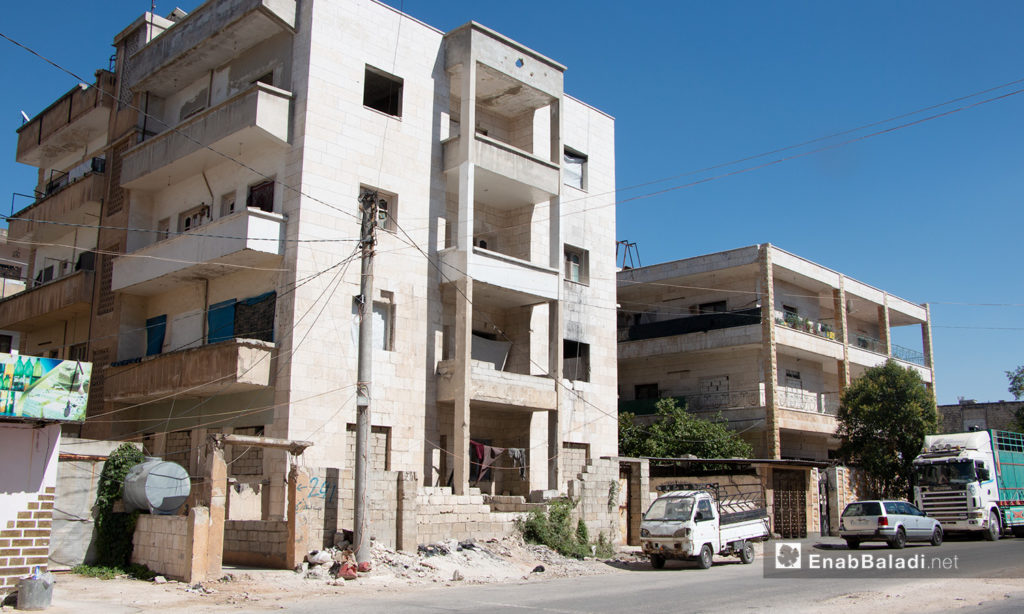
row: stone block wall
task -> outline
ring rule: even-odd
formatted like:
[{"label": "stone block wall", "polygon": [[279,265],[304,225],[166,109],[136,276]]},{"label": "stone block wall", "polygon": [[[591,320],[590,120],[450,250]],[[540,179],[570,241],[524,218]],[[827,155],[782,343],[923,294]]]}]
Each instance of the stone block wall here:
[{"label": "stone block wall", "polygon": [[147,514],[140,514],[136,524],[132,557],[132,563],[144,564],[153,571],[171,578],[182,580],[189,578],[189,570],[191,559],[192,545],[189,539],[189,516],[170,516]]},{"label": "stone block wall", "polygon": [[247,520],[243,521],[226,521],[224,532],[224,563],[281,568],[286,568],[285,554],[288,532],[287,521],[270,521]]},{"label": "stone block wall", "polygon": [[484,503],[484,497],[477,488],[470,488],[468,495],[453,495],[450,487],[421,487],[416,502],[417,534],[417,543],[422,544],[434,543],[452,538],[460,540],[471,538],[475,540],[498,539],[512,534],[516,531],[515,522],[522,514],[507,512],[492,512],[490,506]]},{"label": "stone block wall", "polygon": [[613,543],[620,543],[622,539],[619,514],[620,468],[618,458],[606,458],[591,459],[575,479],[569,481],[568,495],[577,502],[575,516],[583,519],[592,540],[596,540],[601,533]]},{"label": "stone block wall", "polygon": [[36,565],[45,570],[47,566],[55,491],[55,487],[46,487],[44,492],[38,494],[25,504],[25,509],[16,512],[16,519],[8,521],[0,531],[0,595],[5,595],[15,589],[19,579],[29,574]]}]

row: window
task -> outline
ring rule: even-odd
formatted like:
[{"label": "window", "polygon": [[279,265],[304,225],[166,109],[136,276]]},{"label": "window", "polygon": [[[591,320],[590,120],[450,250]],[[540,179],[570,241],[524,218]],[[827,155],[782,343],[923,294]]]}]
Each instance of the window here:
[{"label": "window", "polygon": [[159,220],[157,228],[157,241],[161,241],[166,239],[169,237],[170,227],[170,218],[164,218]]},{"label": "window", "polygon": [[0,334],[0,353],[10,353],[11,349],[12,349],[13,337],[12,335]]},{"label": "window", "polygon": [[583,249],[566,244],[564,247],[565,263],[565,279],[576,283],[589,284],[589,274],[588,251]]},{"label": "window", "polygon": [[[710,302],[696,305],[696,314],[723,313],[727,311],[727,301],[723,300],[721,301]],[[694,310],[691,306],[691,314]]]},{"label": "window", "polygon": [[635,400],[655,399],[659,399],[659,392],[658,383],[652,384],[642,384],[634,386]]},{"label": "window", "polygon": [[567,148],[564,151],[563,176],[564,184],[568,186],[583,190],[587,190],[587,163],[588,159],[586,155],[571,150]]},{"label": "window", "polygon": [[210,221],[210,207],[205,203],[179,214],[178,232],[186,232],[192,230]]},{"label": "window", "polygon": [[710,500],[706,499],[701,499],[698,503],[697,514],[701,514],[701,521],[713,520],[715,516]]},{"label": "window", "polygon": [[259,209],[266,212],[274,212],[274,180],[268,180],[263,182],[257,183],[249,186],[246,206]]},{"label": "window", "polygon": [[393,307],[391,302],[375,301],[373,304],[373,343],[374,347],[385,351],[393,351],[394,347],[393,342]]},{"label": "window", "polygon": [[87,360],[87,343],[78,343],[80,344],[75,344],[69,347],[68,352],[68,360],[85,361]]},{"label": "window", "polygon": [[364,79],[364,93],[363,102],[365,106],[395,117],[402,117],[402,101],[403,79],[366,65]]},{"label": "window", "polygon": [[566,339],[563,342],[563,377],[576,381],[590,382],[590,367],[589,344],[579,342]]},{"label": "window", "polygon": [[376,199],[377,209],[377,224],[379,228],[391,232],[395,232],[396,228],[397,210],[397,195],[390,193],[368,186],[362,185],[360,188],[360,195],[359,202],[362,203],[368,198],[372,198]]},{"label": "window", "polygon": [[[220,201],[220,216],[225,217],[234,213],[236,209],[235,205],[236,201],[236,193],[232,191],[221,196]],[[271,202],[272,200],[272,194],[271,196]]]},{"label": "window", "polygon": [[207,343],[215,343],[235,338],[253,339],[271,342],[274,340],[274,328],[276,305],[276,292],[269,292],[246,299],[230,299],[210,305],[207,311]]}]

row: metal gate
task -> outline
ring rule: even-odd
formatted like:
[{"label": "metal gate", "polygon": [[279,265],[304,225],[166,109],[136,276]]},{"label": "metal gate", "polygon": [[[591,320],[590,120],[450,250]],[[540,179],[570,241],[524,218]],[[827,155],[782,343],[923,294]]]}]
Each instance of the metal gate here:
[{"label": "metal gate", "polygon": [[774,498],[774,532],[779,534],[783,538],[802,538],[807,537],[806,497],[806,472],[795,470],[772,470],[772,478]]}]

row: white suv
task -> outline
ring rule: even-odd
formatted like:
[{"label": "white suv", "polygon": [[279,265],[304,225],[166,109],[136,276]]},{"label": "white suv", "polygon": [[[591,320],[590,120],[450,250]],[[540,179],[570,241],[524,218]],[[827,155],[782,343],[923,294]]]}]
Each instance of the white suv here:
[{"label": "white suv", "polygon": [[858,548],[861,543],[867,541],[884,541],[892,548],[903,548],[909,540],[927,542],[934,546],[942,544],[943,534],[940,523],[906,501],[882,500],[851,502],[845,509],[841,517],[840,534],[851,548]]}]

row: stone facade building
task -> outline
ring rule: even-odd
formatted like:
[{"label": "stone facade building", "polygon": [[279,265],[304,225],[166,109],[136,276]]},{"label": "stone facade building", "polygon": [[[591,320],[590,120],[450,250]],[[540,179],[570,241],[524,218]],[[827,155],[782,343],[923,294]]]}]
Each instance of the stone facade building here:
[{"label": "stone facade building", "polygon": [[[148,12],[113,37],[117,60],[87,87],[75,87],[19,129],[17,161],[39,168],[36,202],[13,216],[10,238],[30,244],[29,290],[0,302],[0,329],[19,330],[21,352],[91,360],[95,364],[88,417],[78,436],[142,441],[148,452],[178,461],[198,476],[203,443],[212,431],[315,442],[299,459],[317,478],[337,529],[350,528],[360,268],[357,252],[361,196],[372,193],[379,205],[373,297],[368,297],[374,323],[371,448],[373,471],[394,476],[407,494],[411,474],[425,504],[478,506],[482,495],[529,497],[565,491],[589,461],[617,453],[614,228],[614,119],[563,92],[563,65],[475,22],[444,33],[375,0],[210,0],[188,15],[178,9],[165,18]],[[280,520],[286,509],[288,459],[284,451],[228,449],[228,474],[257,498],[259,520]],[[481,448],[504,450],[488,473],[472,462]]]},{"label": "stone facade building", "polygon": [[979,402],[971,400],[962,400],[958,404],[942,405],[937,406],[939,414],[939,433],[953,433],[966,432],[973,429],[982,430],[1006,430],[1015,431],[1019,430],[1017,414],[1024,414],[1024,401],[1013,401]]},{"label": "stone facade building", "polygon": [[[713,416],[719,414],[754,447],[756,458],[826,460],[838,444],[834,437],[839,393],[867,369],[891,359],[918,371],[927,385],[934,386],[929,310],[768,244],[763,244],[619,272],[619,375],[620,409],[640,413],[649,412],[659,397],[681,397],[692,411]],[[892,328],[917,325],[921,332],[920,349],[908,349],[892,343]]]}]

